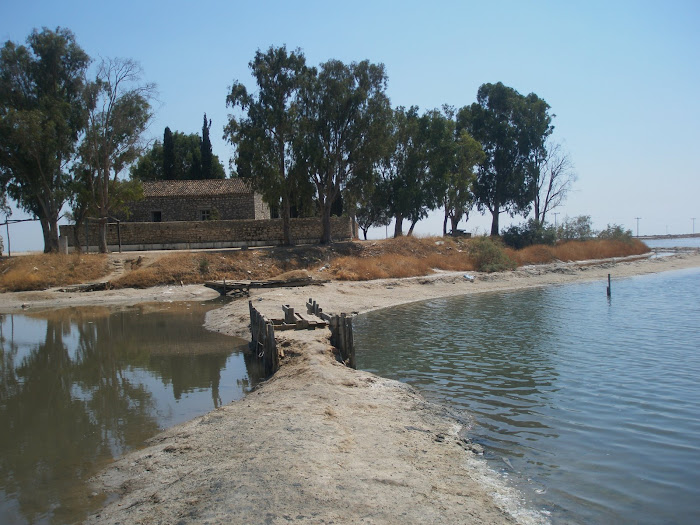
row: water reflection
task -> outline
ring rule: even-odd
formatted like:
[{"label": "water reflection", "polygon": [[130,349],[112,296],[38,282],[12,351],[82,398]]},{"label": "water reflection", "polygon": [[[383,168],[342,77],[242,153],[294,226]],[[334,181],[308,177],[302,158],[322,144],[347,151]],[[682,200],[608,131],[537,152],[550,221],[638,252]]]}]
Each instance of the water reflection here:
[{"label": "water reflection", "polygon": [[240,346],[246,342],[206,331],[202,327],[204,312],[212,307],[197,304],[144,305],[115,312],[106,308],[68,309],[29,316],[21,315],[0,315],[0,465],[0,522],[63,523],[80,521],[89,509],[98,507],[102,502],[89,499],[85,481],[110,459],[142,444],[162,428],[185,420],[241,397],[259,377],[256,370],[248,370]]}]

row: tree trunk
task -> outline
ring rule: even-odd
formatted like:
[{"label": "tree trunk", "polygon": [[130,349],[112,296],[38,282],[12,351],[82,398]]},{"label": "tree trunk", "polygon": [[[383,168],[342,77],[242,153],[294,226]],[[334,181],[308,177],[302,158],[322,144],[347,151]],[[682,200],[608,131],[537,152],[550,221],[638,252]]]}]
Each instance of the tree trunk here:
[{"label": "tree trunk", "polygon": [[365,241],[367,240],[367,236],[368,230],[370,228],[365,228],[361,227],[363,234],[364,239]]},{"label": "tree trunk", "polygon": [[446,236],[447,234],[447,229],[448,215],[448,211],[449,210],[445,209],[445,214],[443,222],[443,236]]},{"label": "tree trunk", "polygon": [[41,218],[40,220],[44,241],[44,253],[58,253],[59,249],[57,219]]},{"label": "tree trunk", "polygon": [[451,234],[454,236],[456,234],[458,225],[460,220],[460,217],[452,215],[451,220]]},{"label": "tree trunk", "polygon": [[322,236],[320,240],[320,244],[329,244],[332,242],[331,227],[331,199],[326,198],[322,208]]},{"label": "tree trunk", "polygon": [[292,246],[291,233],[291,227],[290,222],[291,208],[290,201],[289,197],[286,195],[282,197],[282,212],[283,234],[283,245],[288,246]]},{"label": "tree trunk", "polygon": [[412,221],[408,232],[407,235],[408,236],[412,236],[415,225],[419,221],[415,220],[413,221]]},{"label": "tree trunk", "polygon": [[496,210],[492,212],[492,217],[491,236],[499,236],[499,219],[500,211],[497,207]]},{"label": "tree trunk", "polygon": [[108,253],[107,234],[107,221],[108,221],[107,217],[101,217],[99,221],[99,253]]},{"label": "tree trunk", "polygon": [[395,225],[394,238],[397,238],[403,236],[402,226],[403,224],[403,216],[399,214],[400,215],[396,215],[395,220]]}]

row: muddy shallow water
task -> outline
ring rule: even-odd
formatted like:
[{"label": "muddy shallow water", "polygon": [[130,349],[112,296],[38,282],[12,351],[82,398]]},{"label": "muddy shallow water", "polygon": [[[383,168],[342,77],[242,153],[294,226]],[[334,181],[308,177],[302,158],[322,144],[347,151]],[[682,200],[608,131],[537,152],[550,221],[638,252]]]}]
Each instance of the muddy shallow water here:
[{"label": "muddy shallow water", "polygon": [[202,326],[205,312],[222,304],[218,301],[179,303],[145,304],[131,307],[110,308],[106,307],[73,308],[26,314],[0,315],[0,429],[0,523],[68,523],[80,521],[105,502],[91,495],[85,481],[115,458],[143,445],[144,441],[164,429],[188,420],[243,396],[260,379],[257,363],[242,352],[248,342],[205,330]]}]

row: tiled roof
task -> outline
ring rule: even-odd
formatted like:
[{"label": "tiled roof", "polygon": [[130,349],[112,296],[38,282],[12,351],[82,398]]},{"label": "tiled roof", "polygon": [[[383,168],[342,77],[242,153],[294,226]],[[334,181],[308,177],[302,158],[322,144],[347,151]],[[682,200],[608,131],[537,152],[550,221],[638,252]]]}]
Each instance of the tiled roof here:
[{"label": "tiled roof", "polygon": [[143,187],[144,197],[168,197],[201,196],[240,194],[252,193],[244,180],[239,178],[232,178],[230,179],[183,180],[174,180],[143,182]]}]

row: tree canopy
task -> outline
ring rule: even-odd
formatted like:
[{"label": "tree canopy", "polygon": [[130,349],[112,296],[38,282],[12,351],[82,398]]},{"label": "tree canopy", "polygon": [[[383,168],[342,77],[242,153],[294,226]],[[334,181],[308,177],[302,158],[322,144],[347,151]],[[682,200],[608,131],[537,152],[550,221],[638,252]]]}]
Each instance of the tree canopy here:
[{"label": "tree canopy", "polygon": [[294,188],[303,187],[303,181],[298,180],[301,175],[293,151],[293,144],[300,134],[300,122],[298,99],[300,90],[312,72],[307,68],[305,58],[301,50],[287,51],[285,46],[271,47],[265,52],[258,50],[249,65],[257,86],[255,93],[251,95],[242,83],[235,81],[226,100],[227,106],[237,113],[229,116],[229,121],[224,130],[224,136],[235,148],[235,163],[238,176],[247,178],[270,206],[279,210],[283,223],[283,242],[291,245],[290,220]]},{"label": "tree canopy", "polygon": [[[154,90],[154,85],[141,83],[142,70],[138,64],[129,59],[106,59],[99,64],[95,81],[86,88],[89,111],[89,120],[79,150],[78,179],[88,191],[89,202],[96,212],[100,222],[99,248],[101,252],[107,252],[106,225],[109,215],[120,210],[128,200],[132,200],[139,192],[135,185],[119,180],[120,173],[137,158],[144,146],[142,136],[152,115],[150,103]],[[86,207],[80,206],[81,212]]]},{"label": "tree canopy", "polygon": [[302,132],[295,143],[295,153],[299,164],[314,183],[322,219],[322,243],[332,242],[330,218],[333,206],[345,188],[353,185],[370,184],[375,165],[381,157],[386,143],[391,108],[385,92],[387,79],[383,65],[364,61],[347,65],[337,59],[320,64],[318,74],[307,75],[301,94]]},{"label": "tree canopy", "polygon": [[479,210],[488,210],[492,215],[491,235],[499,235],[499,216],[504,211],[512,216],[518,213],[527,213],[534,199],[537,159],[544,156],[545,140],[553,130],[548,104],[534,94],[525,96],[499,82],[495,84],[483,84],[478,90],[476,102],[461,109],[458,114],[458,129],[465,129],[482,145],[486,157],[479,169],[474,186],[474,193]]},{"label": "tree canopy", "polygon": [[0,52],[0,182],[6,187],[8,195],[23,209],[37,217],[41,221],[45,253],[58,251],[58,220],[63,206],[70,196],[71,179],[68,167],[73,158],[79,137],[87,122],[87,107],[84,95],[84,79],[90,58],[78,45],[72,32],[59,27],[54,31],[45,28],[40,32],[35,30],[27,39],[27,47],[7,41]]},{"label": "tree canopy", "polygon": [[[217,155],[211,154],[211,167],[207,173],[202,159],[202,140],[197,133],[187,134],[177,131],[173,133],[168,126],[164,131],[163,142],[155,141],[150,149],[141,156],[131,170],[131,177],[142,181],[163,180],[177,180],[222,179],[226,177],[225,170]],[[209,152],[211,153],[211,144],[209,143]]]}]

